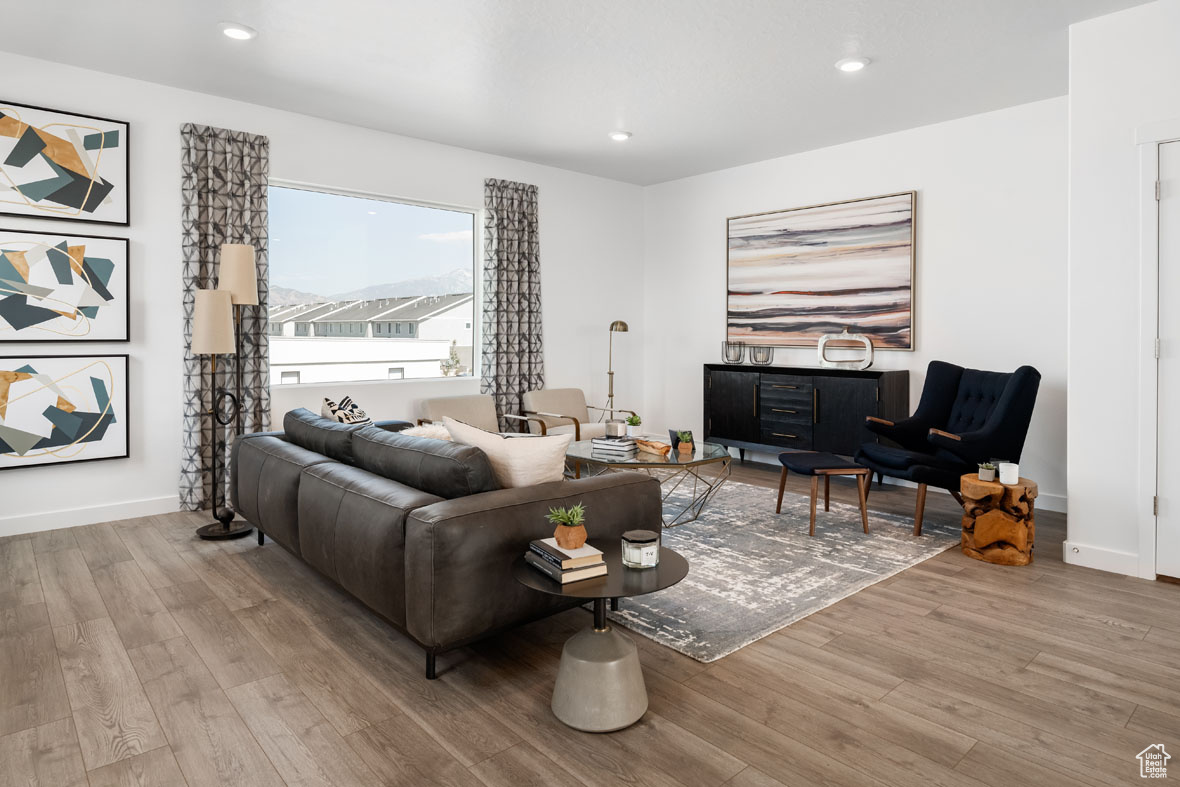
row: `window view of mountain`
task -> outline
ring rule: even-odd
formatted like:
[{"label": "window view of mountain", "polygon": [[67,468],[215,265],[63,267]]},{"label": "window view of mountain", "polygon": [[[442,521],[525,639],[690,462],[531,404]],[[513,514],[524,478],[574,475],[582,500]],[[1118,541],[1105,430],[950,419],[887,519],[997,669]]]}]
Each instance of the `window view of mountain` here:
[{"label": "window view of mountain", "polygon": [[292,188],[270,187],[269,327],[272,384],[300,384],[470,375],[473,371],[474,212]]}]

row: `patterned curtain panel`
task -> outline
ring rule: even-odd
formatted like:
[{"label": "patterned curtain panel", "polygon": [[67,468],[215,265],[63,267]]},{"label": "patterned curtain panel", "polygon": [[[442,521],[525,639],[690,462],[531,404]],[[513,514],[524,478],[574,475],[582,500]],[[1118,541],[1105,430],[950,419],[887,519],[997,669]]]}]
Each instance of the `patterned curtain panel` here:
[{"label": "patterned curtain panel", "polygon": [[495,398],[502,431],[509,431],[509,424],[502,414],[519,412],[522,393],[544,387],[538,223],[538,189],[534,185],[487,178],[485,182],[485,205],[482,336],[482,371],[481,390]]},{"label": "patterned curtain panel", "polygon": [[[213,495],[208,469],[212,453],[208,416],[215,386],[234,391],[237,363],[243,369],[241,415],[244,433],[269,429],[270,413],[268,318],[268,208],[269,138],[230,130],[187,124],[182,127],[182,219],[184,368],[183,437],[179,494],[183,510],[210,508],[221,499]],[[259,287],[259,305],[241,307],[241,355],[218,356],[218,384],[212,387],[208,372],[209,358],[190,354],[195,289],[217,287],[219,253],[222,243],[250,244],[255,247]],[[226,460],[232,440],[226,440]]]}]

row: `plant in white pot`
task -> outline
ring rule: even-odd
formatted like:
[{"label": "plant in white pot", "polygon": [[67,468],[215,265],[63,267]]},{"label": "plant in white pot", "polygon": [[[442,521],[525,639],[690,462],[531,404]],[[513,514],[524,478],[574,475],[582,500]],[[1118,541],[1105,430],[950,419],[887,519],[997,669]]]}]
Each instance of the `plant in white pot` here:
[{"label": "plant in white pot", "polygon": [[996,464],[989,462],[985,462],[978,465],[978,479],[981,481],[995,481],[996,473]]},{"label": "plant in white pot", "polygon": [[631,414],[626,420],[626,432],[627,436],[632,437],[640,435],[640,428],[642,421],[640,417],[636,414]]}]

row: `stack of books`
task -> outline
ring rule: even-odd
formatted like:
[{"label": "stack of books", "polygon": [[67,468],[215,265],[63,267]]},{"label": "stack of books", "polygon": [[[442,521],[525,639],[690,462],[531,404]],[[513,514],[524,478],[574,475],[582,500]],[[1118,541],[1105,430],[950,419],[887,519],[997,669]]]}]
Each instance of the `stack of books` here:
[{"label": "stack of books", "polygon": [[625,459],[635,456],[638,450],[638,445],[634,439],[629,437],[596,437],[591,439],[592,447],[592,454],[593,458],[616,459]]},{"label": "stack of books", "polygon": [[527,563],[550,578],[562,584],[602,576],[608,572],[601,551],[589,545],[584,545],[576,550],[567,550],[558,546],[554,537],[531,541],[525,557]]}]

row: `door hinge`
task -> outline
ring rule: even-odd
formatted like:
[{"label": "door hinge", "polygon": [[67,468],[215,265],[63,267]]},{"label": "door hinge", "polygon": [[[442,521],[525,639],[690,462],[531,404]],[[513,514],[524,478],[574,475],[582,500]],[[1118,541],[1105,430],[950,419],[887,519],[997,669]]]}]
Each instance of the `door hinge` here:
[{"label": "door hinge", "polygon": [[1161,180],[1156,180],[1154,186],[1154,196],[1156,201],[1160,201],[1161,197]]},{"label": "door hinge", "polygon": [[1153,496],[1153,515],[1158,517],[1159,511],[1159,501],[1158,496]]},{"label": "door hinge", "polygon": [[1159,337],[1155,337],[1153,344],[1153,352],[1155,360],[1159,360],[1161,356],[1161,341]]}]

